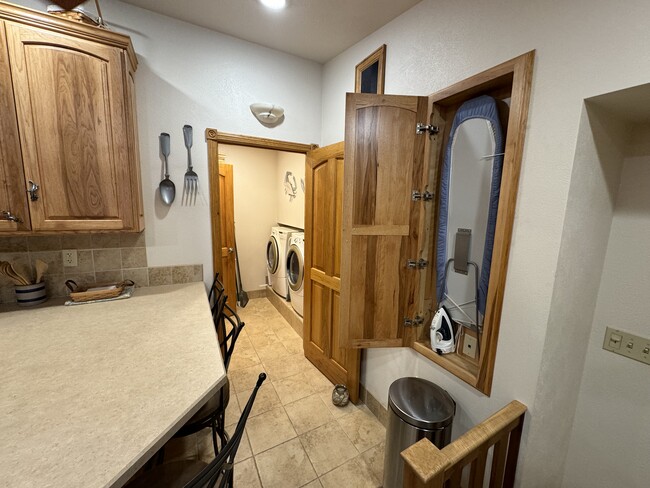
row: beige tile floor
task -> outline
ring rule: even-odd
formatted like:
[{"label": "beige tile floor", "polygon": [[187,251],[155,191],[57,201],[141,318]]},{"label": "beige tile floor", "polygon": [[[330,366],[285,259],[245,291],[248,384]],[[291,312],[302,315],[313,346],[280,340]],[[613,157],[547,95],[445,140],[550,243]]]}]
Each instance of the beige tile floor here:
[{"label": "beige tile floor", "polygon": [[[331,401],[332,383],[317,370],[303,355],[302,340],[266,298],[252,299],[245,308],[238,311],[241,318],[246,324],[236,345],[229,369],[232,396],[226,414],[227,429],[232,432],[260,372],[266,372],[268,377],[258,394],[236,457],[235,484],[237,488],[297,488],[340,487],[351,488],[380,487],[383,475],[385,428],[364,405],[349,405],[343,408],[335,407]],[[195,436],[176,440],[166,447],[166,460],[188,458],[197,456],[206,461],[212,460],[213,454],[210,434],[208,430]]]}]

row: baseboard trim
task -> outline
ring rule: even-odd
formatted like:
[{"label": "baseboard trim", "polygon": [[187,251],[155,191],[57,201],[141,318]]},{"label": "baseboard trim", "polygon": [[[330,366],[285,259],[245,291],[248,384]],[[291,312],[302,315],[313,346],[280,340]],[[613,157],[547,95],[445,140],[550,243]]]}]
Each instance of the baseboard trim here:
[{"label": "baseboard trim", "polygon": [[246,293],[249,299],[265,298],[267,295],[266,289],[262,287],[262,289],[251,291],[246,291]]},{"label": "baseboard trim", "polygon": [[274,306],[302,339],[303,337],[303,320],[293,309],[290,303],[280,296],[269,286],[267,286],[265,291],[266,297]]},{"label": "baseboard trim", "polygon": [[388,428],[388,411],[371,393],[367,391],[363,384],[360,384],[360,399],[380,422],[384,427]]}]

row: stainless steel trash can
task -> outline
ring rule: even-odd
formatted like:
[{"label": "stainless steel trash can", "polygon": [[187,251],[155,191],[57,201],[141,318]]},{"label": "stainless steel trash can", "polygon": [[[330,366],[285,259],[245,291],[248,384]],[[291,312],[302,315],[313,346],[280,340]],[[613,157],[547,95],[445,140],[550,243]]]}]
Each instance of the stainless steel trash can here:
[{"label": "stainless steel trash can", "polygon": [[404,463],[400,455],[402,451],[419,440],[425,437],[432,441],[439,449],[450,443],[453,419],[455,412],[455,402],[445,390],[431,382],[420,378],[408,377],[395,380],[390,387],[388,402],[389,418],[386,436],[383,488],[401,488],[403,484]]}]

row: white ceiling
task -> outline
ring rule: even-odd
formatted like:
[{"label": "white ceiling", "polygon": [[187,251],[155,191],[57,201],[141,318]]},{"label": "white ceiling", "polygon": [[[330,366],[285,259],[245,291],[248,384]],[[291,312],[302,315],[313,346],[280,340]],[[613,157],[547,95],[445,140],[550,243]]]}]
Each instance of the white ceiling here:
[{"label": "white ceiling", "polygon": [[287,0],[288,7],[280,12],[266,9],[256,0],[122,0],[127,3],[278,50],[322,63],[326,62],[421,1],[419,0]]}]

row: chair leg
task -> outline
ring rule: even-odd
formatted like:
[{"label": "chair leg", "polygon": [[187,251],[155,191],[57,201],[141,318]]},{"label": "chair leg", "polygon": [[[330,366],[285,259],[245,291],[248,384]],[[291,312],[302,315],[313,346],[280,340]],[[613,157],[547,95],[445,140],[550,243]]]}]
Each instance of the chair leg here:
[{"label": "chair leg", "polygon": [[217,456],[220,450],[218,446],[217,437],[217,421],[216,419],[212,422],[211,426],[212,436],[213,446],[215,457]]},{"label": "chair leg", "polygon": [[229,437],[226,431],[225,426],[225,411],[220,411],[217,416],[217,425],[218,433],[223,446],[229,441]]}]

